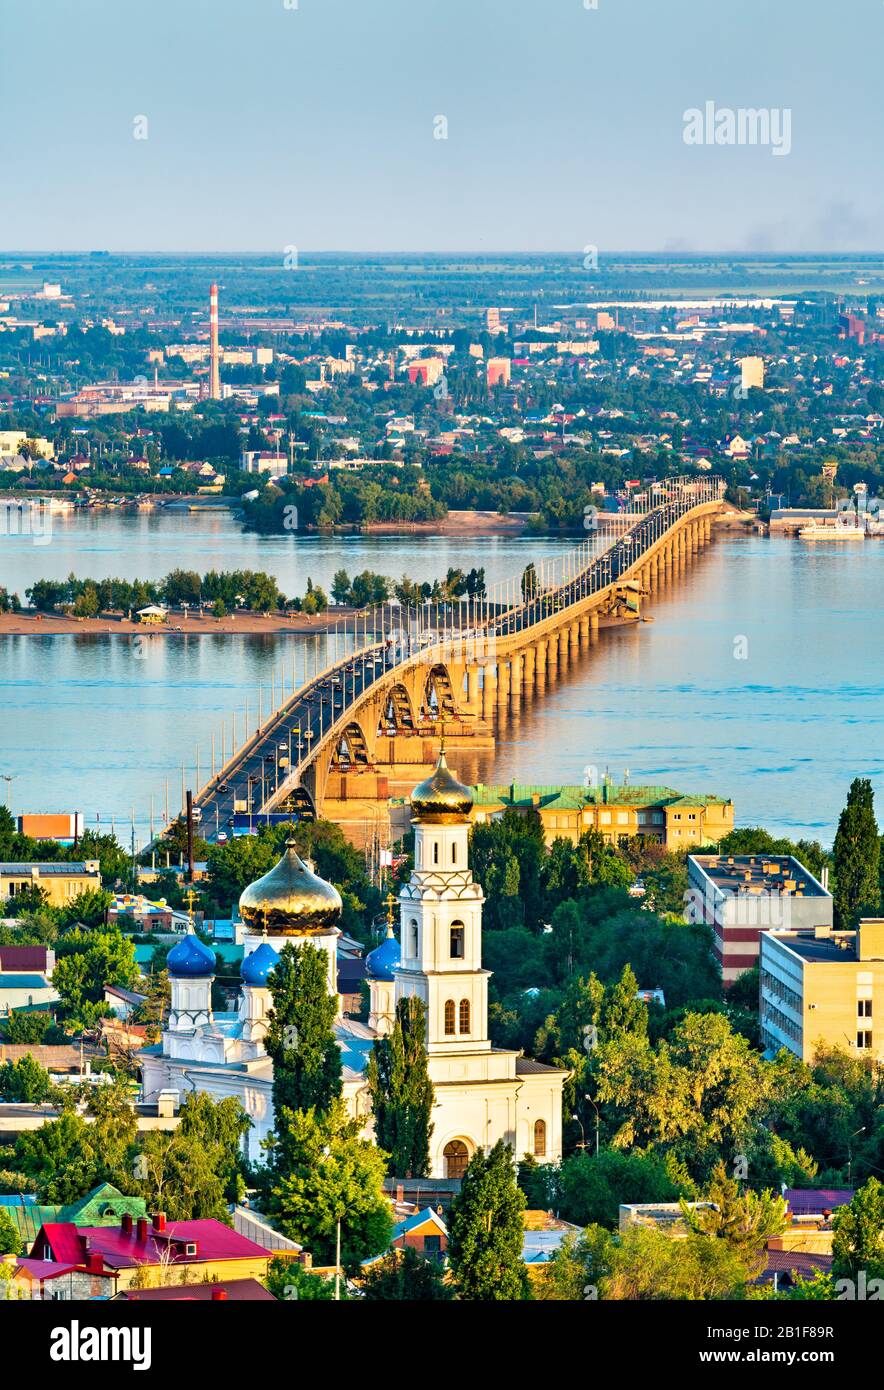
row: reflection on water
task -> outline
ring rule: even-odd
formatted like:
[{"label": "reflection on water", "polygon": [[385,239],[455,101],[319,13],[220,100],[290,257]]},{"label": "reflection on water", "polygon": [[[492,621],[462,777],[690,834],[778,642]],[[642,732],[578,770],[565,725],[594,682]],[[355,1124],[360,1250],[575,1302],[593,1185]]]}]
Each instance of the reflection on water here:
[{"label": "reflection on water", "polygon": [[[503,723],[496,752],[459,757],[459,773],[472,781],[580,782],[587,764],[638,781],[733,797],[739,824],[763,823],[782,833],[811,835],[830,843],[851,777],[867,775],[884,794],[881,690],[884,673],[876,600],[884,580],[884,545],[873,542],[851,548],[778,539],[722,537],[646,608],[655,622],[610,630],[542,696],[530,696]],[[175,635],[144,641],[139,655],[131,638],[79,636],[0,639],[0,773],[13,774],[12,803],[18,809],[75,810],[128,822],[131,807],[145,832],[151,799],[159,816],[167,790],[173,809],[179,804],[182,762],[193,775],[197,744],[202,772],[209,766],[213,730],[217,752],[245,728],[246,705],[253,726],[260,696],[263,711],[328,652],[325,638]],[[308,571],[324,585],[339,567],[437,574],[449,564],[484,564],[498,578],[520,569],[533,541],[367,541],[317,542]],[[183,563],[201,568],[257,565],[272,569],[257,537],[224,555],[206,558],[202,531],[197,546],[154,555],[156,575]],[[122,567],[119,552],[105,565],[103,573],[147,573],[138,561]],[[57,572],[86,568],[69,554]],[[387,565],[370,553],[376,544],[396,560]],[[38,553],[37,573],[46,573],[50,547]]]}]

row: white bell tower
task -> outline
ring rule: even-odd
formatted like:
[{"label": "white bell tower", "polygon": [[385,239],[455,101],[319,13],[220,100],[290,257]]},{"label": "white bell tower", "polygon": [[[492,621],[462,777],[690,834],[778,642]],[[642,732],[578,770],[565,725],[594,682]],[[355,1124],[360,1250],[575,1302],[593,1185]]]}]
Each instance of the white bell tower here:
[{"label": "white bell tower", "polygon": [[443,751],[434,773],[411,795],[415,835],[415,866],[408,884],[400,892],[400,963],[396,973],[396,997],[420,996],[427,1006],[428,1055],[449,1056],[491,1051],[487,1025],[488,972],[482,968],[481,945],[483,894],[468,865],[471,795],[449,772]]}]

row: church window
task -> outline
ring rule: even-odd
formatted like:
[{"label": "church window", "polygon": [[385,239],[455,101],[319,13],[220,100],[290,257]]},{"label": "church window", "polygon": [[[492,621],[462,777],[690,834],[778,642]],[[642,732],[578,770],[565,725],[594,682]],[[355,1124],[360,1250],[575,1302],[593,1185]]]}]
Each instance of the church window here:
[{"label": "church window", "polygon": [[433,860],[434,864],[439,864],[439,845],[438,841],[433,841]]},{"label": "church window", "polygon": [[444,1031],[446,1036],[450,1036],[455,1034],[455,1004],[453,1000],[446,1000],[444,1008]]},{"label": "church window", "polygon": [[451,860],[454,865],[457,861],[457,847],[456,843],[452,843],[451,850]]},{"label": "church window", "polygon": [[418,952],[418,924],[416,920],[412,919],[409,924],[410,932],[410,955],[417,958]]},{"label": "church window", "polygon": [[470,1003],[469,999],[461,999],[459,1007],[459,1030],[460,1034],[469,1034],[470,1030]]},{"label": "church window", "polygon": [[535,1157],[542,1157],[546,1156],[546,1124],[544,1120],[538,1119],[534,1125],[534,1146],[533,1151]]},{"label": "church window", "polygon": [[449,954],[451,959],[463,959],[465,952],[465,932],[464,923],[457,921],[450,925],[450,950]]}]

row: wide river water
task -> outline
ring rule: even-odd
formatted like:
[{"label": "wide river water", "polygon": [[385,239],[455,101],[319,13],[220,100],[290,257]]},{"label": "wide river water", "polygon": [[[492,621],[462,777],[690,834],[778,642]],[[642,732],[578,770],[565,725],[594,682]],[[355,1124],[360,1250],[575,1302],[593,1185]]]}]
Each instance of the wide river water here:
[{"label": "wide river water", "polygon": [[[724,535],[645,609],[655,622],[608,630],[558,685],[506,720],[495,751],[466,760],[460,772],[471,780],[577,784],[590,765],[628,779],[732,797],[738,824],[762,824],[779,833],[831,841],[851,778],[864,774],[884,794],[884,656],[877,612],[884,581],[884,544],[812,543]],[[126,837],[133,808],[139,841],[147,836],[151,803],[158,823],[166,800],[178,809],[183,762],[192,783],[198,745],[202,773],[209,766],[212,730],[220,756],[222,722],[228,743],[235,709],[240,733],[247,699],[253,714],[261,684],[265,711],[284,669],[287,683],[323,654],[324,639],[213,636],[156,638],[143,645],[118,637],[0,637],[0,778],[13,810],[80,810]],[[261,537],[245,535],[228,514],[102,514],[55,519],[48,545],[24,536],[0,536],[0,585],[21,593],[37,577],[122,575],[159,578],[175,567],[270,570],[288,594],[303,593],[308,576],[328,589],[335,571],[368,569],[425,580],[443,576],[448,567],[484,566],[489,584],[521,572],[528,560],[562,553],[566,543],[511,537]]]}]

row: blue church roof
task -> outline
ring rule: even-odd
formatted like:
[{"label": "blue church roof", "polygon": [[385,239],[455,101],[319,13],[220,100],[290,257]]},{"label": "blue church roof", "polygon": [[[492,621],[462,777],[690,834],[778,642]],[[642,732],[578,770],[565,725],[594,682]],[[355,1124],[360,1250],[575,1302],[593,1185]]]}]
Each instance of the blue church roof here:
[{"label": "blue church roof", "polygon": [[391,981],[394,979],[394,972],[400,963],[400,946],[398,941],[390,928],[387,936],[381,944],[368,954],[366,960],[367,976],[371,979]]},{"label": "blue church roof", "polygon": [[167,958],[167,967],[170,975],[176,977],[197,977],[214,976],[216,965],[214,952],[207,946],[191,931],[171,949]]},{"label": "blue church roof", "polygon": [[279,955],[269,943],[264,941],[256,949],[244,958],[241,969],[241,978],[245,984],[253,986],[266,987],[269,974],[279,962]]}]

